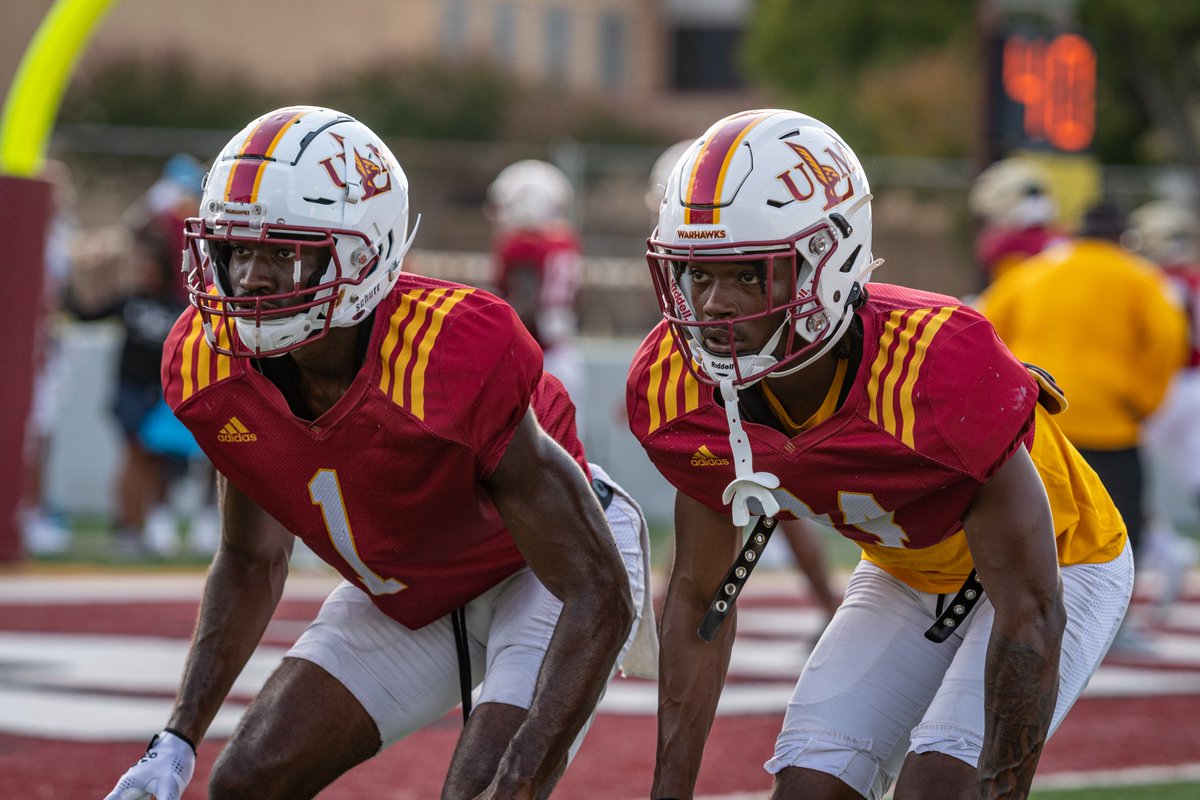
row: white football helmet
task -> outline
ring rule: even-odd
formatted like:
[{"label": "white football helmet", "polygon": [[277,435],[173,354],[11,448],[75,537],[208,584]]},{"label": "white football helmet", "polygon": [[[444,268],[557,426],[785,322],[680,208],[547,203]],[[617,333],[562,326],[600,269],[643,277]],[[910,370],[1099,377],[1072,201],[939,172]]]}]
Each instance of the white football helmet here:
[{"label": "white football helmet", "polygon": [[[700,379],[712,384],[731,379],[735,386],[747,386],[768,375],[788,375],[808,365],[829,350],[848,329],[871,273],[881,262],[872,257],[871,196],[867,178],[854,152],[831,128],[816,119],[792,110],[764,109],[738,113],[716,122],[677,162],[667,182],[657,228],[648,241],[648,260],[661,308],[676,339]],[[765,261],[766,309],[751,316],[701,321],[689,300],[687,266],[698,261]],[[759,353],[737,352],[733,324],[775,315],[785,311],[781,325]],[[733,353],[716,355],[702,347],[704,329],[724,325]],[[790,298],[782,305],[772,302],[774,284],[782,281]]]},{"label": "white football helmet", "polygon": [[1200,262],[1200,224],[1195,213],[1183,204],[1170,200],[1156,200],[1143,205],[1131,213],[1129,219],[1133,248],[1150,260],[1162,266],[1173,266]]},{"label": "white football helmet", "polygon": [[1001,160],[990,165],[977,176],[968,193],[968,207],[988,224],[1001,227],[1025,228],[1050,224],[1055,218],[1058,209],[1052,197],[1050,177],[1046,171],[1035,163],[1015,157]]},{"label": "white football helmet", "polygon": [[504,168],[488,187],[485,210],[489,218],[500,230],[540,229],[569,219],[574,198],[574,192],[570,182],[564,173],[552,164],[540,160],[528,159],[515,162]]},{"label": "white football helmet", "polygon": [[693,144],[693,140],[690,139],[675,143],[657,158],[652,167],[649,176],[649,185],[645,198],[647,208],[657,217],[665,195],[665,187],[676,164]]},{"label": "white football helmet", "polygon": [[[254,120],[224,147],[206,177],[199,216],[186,221],[185,265],[191,302],[199,310],[209,344],[224,355],[277,356],[325,336],[331,327],[353,326],[365,319],[394,286],[412,239],[408,232],[408,185],[406,176],[388,147],[366,126],[346,114],[324,108],[299,106],[277,109]],[[269,296],[236,297],[227,272],[228,256],[234,242],[278,242],[295,248],[294,290]],[[302,287],[300,254],[303,248],[328,248],[330,256],[326,270]],[[236,342],[218,322],[222,319],[236,326]]]}]

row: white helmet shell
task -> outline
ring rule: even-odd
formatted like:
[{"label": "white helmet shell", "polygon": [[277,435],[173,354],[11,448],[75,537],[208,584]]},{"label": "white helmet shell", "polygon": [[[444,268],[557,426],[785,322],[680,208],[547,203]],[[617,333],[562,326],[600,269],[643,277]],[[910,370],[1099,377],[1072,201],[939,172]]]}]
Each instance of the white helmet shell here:
[{"label": "white helmet shell", "polygon": [[689,139],[676,143],[663,152],[655,161],[650,171],[648,187],[645,200],[647,208],[657,216],[665,197],[665,187],[674,168],[678,162],[696,141]]},{"label": "white helmet shell", "polygon": [[[411,243],[408,227],[409,203],[407,178],[393,154],[378,136],[351,116],[329,109],[296,105],[272,111],[251,122],[224,147],[206,177],[199,217],[187,221],[187,237],[193,262],[188,284],[193,303],[201,312],[209,342],[219,351],[239,355],[268,356],[282,354],[323,336],[331,328],[360,323],[388,293],[400,274],[403,257]],[[329,266],[308,286],[294,286],[286,295],[236,298],[220,253],[234,241],[265,241],[293,243],[297,249],[297,279],[300,247],[329,247]],[[234,321],[239,337],[236,344],[217,334],[213,323],[220,318]]]},{"label": "white helmet shell", "polygon": [[1052,198],[1052,183],[1048,174],[1040,165],[1024,159],[1013,157],[995,162],[982,171],[974,181],[968,193],[968,207],[989,226],[1023,228],[1046,225],[1053,221],[1058,209]]},{"label": "white helmet shell", "polygon": [[[747,385],[769,374],[785,375],[809,365],[837,342],[848,328],[870,274],[879,263],[872,256],[871,193],[859,159],[835,131],[812,117],[789,110],[764,109],[744,112],[717,121],[677,162],[667,183],[657,229],[649,241],[648,258],[661,307],[679,343],[703,368],[710,383],[732,378],[736,385]],[[711,321],[698,320],[681,279],[689,262],[701,261],[766,260],[768,281],[786,281],[791,288],[789,301],[749,317]],[[700,333],[706,326],[729,325],[743,320],[771,315],[786,311],[781,328],[760,352],[717,356],[704,350]]]},{"label": "white helmet shell", "polygon": [[1182,203],[1166,199],[1149,202],[1133,211],[1129,218],[1135,249],[1147,258],[1162,266],[1173,266],[1200,262],[1200,224],[1194,212]]},{"label": "white helmet shell", "polygon": [[574,199],[574,191],[566,175],[555,166],[545,161],[527,159],[511,163],[499,173],[488,188],[486,210],[493,223],[501,230],[541,229],[569,220]]}]

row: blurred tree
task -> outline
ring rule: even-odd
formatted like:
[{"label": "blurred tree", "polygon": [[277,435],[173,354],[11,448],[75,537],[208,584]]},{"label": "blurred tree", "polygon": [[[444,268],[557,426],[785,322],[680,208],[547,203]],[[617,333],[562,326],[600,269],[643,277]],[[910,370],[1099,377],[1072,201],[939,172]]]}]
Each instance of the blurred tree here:
[{"label": "blurred tree", "polygon": [[962,157],[970,152],[974,127],[973,100],[976,89],[971,67],[973,6],[958,0],[909,0],[903,3],[872,5],[869,13],[853,3],[813,3],[802,0],[758,0],[742,48],[742,61],[752,79],[784,93],[787,102],[832,124],[859,152]]},{"label": "blurred tree", "polygon": [[75,73],[62,104],[58,119],[63,122],[191,128],[237,128],[273,104],[279,97],[236,74],[215,75],[210,71],[201,71],[180,55],[170,53],[162,54],[129,53],[95,64]]},{"label": "blurred tree", "polygon": [[1107,163],[1172,161],[1200,168],[1200,4],[1193,0],[1081,0],[1078,16],[1099,52],[1098,153]]},{"label": "blurred tree", "polygon": [[[801,0],[758,0],[742,48],[742,62],[753,80],[783,93],[788,102],[830,122],[862,152],[968,157],[977,135],[981,86],[976,17],[982,4],[950,0],[918,0],[874,6],[866,13],[858,4],[805,2]],[[1200,167],[1200,4],[1193,0],[1077,0],[1074,15],[1098,52],[1098,130],[1094,153],[1104,163],[1176,162]],[[1028,12],[1035,10],[1033,3],[1013,3]],[[994,8],[1006,6],[1001,0],[990,0]],[[1072,3],[1053,4],[1060,10]]]},{"label": "blurred tree", "polygon": [[235,130],[267,109],[292,104],[309,103],[336,108],[363,119],[385,136],[445,140],[545,142],[569,139],[587,142],[661,144],[667,137],[649,121],[643,123],[616,112],[612,98],[581,96],[555,87],[523,84],[487,63],[452,64],[436,61],[394,61],[359,72],[349,72],[305,91],[282,90],[236,74],[218,75],[175,54],[155,55],[132,53],[97,62],[76,74],[64,100],[59,121],[70,123]]},{"label": "blurred tree", "polygon": [[428,61],[419,63],[399,62],[379,65],[364,71],[347,73],[345,77],[329,83],[317,90],[320,103],[370,121],[373,128],[391,136],[460,140],[495,140],[503,124],[505,111],[512,98],[511,82],[493,68],[484,64],[456,65]]}]

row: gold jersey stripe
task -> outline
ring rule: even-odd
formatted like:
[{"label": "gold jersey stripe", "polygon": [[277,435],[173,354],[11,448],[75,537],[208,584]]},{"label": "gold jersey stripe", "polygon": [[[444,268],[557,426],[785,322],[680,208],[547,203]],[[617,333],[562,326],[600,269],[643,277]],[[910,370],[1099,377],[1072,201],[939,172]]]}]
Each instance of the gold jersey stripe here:
[{"label": "gold jersey stripe", "polygon": [[[398,405],[407,408],[419,418],[424,420],[424,382],[431,352],[447,315],[463,299],[475,291],[471,288],[464,287],[456,289],[444,288],[430,290],[418,289],[405,292],[389,322],[389,331],[381,348],[384,363],[379,387]],[[411,373],[406,377],[411,363]]]},{"label": "gold jersey stripe", "polygon": [[382,363],[382,370],[380,382],[380,390],[392,397],[394,402],[401,406],[403,398],[398,398],[395,393],[397,389],[394,378],[394,369],[391,357],[400,338],[400,328],[410,313],[415,299],[425,290],[414,290],[402,294],[399,304],[389,320],[389,327],[388,332],[381,347]]},{"label": "gold jersey stripe", "polygon": [[184,338],[181,354],[180,376],[182,380],[182,400],[186,400],[196,391],[193,361],[193,356],[198,340],[203,340],[203,332],[200,315],[198,312],[193,317],[190,330]]},{"label": "gold jersey stripe", "polygon": [[870,379],[867,386],[869,402],[869,420],[876,425],[881,425],[880,393],[879,388],[884,377],[892,362],[892,347],[904,319],[905,311],[894,311],[889,314],[884,322],[883,329],[879,342],[879,348],[871,367]]},{"label": "gold jersey stripe", "polygon": [[[433,311],[432,319],[428,329],[424,334],[417,353],[417,362],[412,373],[412,413],[420,419],[424,419],[425,412],[424,403],[424,382],[431,351],[439,335],[446,317],[454,307],[474,290],[461,287],[450,292],[443,303]],[[444,293],[446,290],[437,290]]]},{"label": "gold jersey stripe", "polygon": [[[229,333],[229,322],[223,319],[217,322],[215,333],[218,346],[227,351],[233,349]],[[214,353],[217,365],[217,381],[219,382],[229,377],[231,370],[232,359],[228,356]]]},{"label": "gold jersey stripe", "polygon": [[885,321],[878,352],[871,366],[871,377],[868,385],[869,419],[909,446],[914,446],[915,414],[912,399],[912,394],[929,345],[941,327],[958,307],[945,307],[935,313],[933,309],[899,310],[891,312]]},{"label": "gold jersey stripe", "polygon": [[659,344],[655,359],[651,365],[649,373],[649,383],[647,391],[648,410],[650,418],[647,433],[651,433],[662,425],[662,408],[659,398],[659,394],[662,384],[663,367],[667,360],[672,349],[670,335],[665,332]]},{"label": "gold jersey stripe", "polygon": [[650,367],[649,382],[646,395],[649,415],[648,434],[680,416],[697,408],[699,404],[699,383],[686,366],[683,355],[674,346],[674,338],[667,332],[660,341],[657,353]]},{"label": "gold jersey stripe", "polygon": [[883,418],[883,427],[894,436],[898,436],[899,425],[896,416],[896,387],[900,380],[905,367],[905,362],[912,348],[914,335],[921,321],[930,313],[930,309],[918,309],[908,315],[897,334],[897,345],[892,355],[891,362],[882,386],[881,394]]},{"label": "gold jersey stripe", "polygon": [[947,307],[942,309],[929,320],[914,347],[914,353],[908,368],[908,372],[900,388],[900,404],[903,421],[901,427],[901,440],[910,447],[914,447],[915,412],[913,406],[912,393],[929,346],[940,328],[955,311],[955,307]]}]

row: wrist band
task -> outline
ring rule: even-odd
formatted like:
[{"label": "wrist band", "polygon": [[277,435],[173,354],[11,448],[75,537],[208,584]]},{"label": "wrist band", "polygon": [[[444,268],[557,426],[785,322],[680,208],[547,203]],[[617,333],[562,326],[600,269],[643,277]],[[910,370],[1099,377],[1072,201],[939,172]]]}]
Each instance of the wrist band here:
[{"label": "wrist band", "polygon": [[191,749],[194,755],[196,754],[196,746],[191,739],[177,730],[169,727],[165,727],[162,732],[165,733],[169,733],[185,742]]}]

